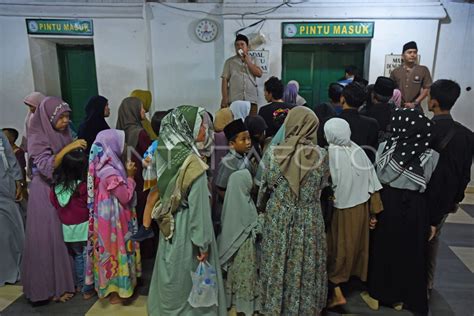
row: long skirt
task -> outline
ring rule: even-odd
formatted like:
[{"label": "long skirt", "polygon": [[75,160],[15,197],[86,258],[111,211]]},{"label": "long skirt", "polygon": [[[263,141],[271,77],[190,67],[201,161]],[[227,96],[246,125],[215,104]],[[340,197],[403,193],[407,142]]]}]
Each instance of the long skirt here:
[{"label": "long skirt", "polygon": [[75,293],[73,267],[72,258],[69,256],[67,247],[63,239],[62,228],[56,209],[52,205],[49,198],[50,194],[50,188],[48,184],[42,180],[39,175],[34,175],[30,187],[30,194],[28,202],[28,213],[26,227],[26,236],[21,275],[24,295],[31,301],[34,302],[46,300],[55,297],[59,297],[67,292]]},{"label": "long skirt", "polygon": [[423,195],[415,191],[391,188],[386,186],[381,193],[384,210],[379,216],[377,226],[373,233],[373,242],[370,253],[369,288],[370,295],[384,304],[404,303],[404,307],[418,313],[428,313],[426,257],[429,233],[429,216]]},{"label": "long skirt", "polygon": [[383,208],[380,198],[380,194],[377,192],[372,195],[368,201],[350,208],[341,209],[335,208],[328,233],[328,277],[330,282],[335,285],[348,281],[351,276],[355,276],[364,282],[367,281],[367,276],[369,257],[369,215],[379,213]]}]

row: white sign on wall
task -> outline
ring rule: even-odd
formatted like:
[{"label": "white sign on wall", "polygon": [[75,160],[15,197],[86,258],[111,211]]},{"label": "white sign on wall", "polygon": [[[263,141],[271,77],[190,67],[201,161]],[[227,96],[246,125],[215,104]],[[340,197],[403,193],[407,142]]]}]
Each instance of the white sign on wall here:
[{"label": "white sign on wall", "polygon": [[[385,55],[384,75],[386,77],[390,77],[391,72],[396,68],[402,65],[402,55],[400,54],[388,54],[390,55]],[[417,63],[419,64],[420,60],[420,55],[418,55],[418,59]]]},{"label": "white sign on wall", "polygon": [[269,72],[269,51],[267,50],[255,50],[253,51],[249,51],[249,55],[254,58],[255,62],[255,64],[261,68],[264,74]]},{"label": "white sign on wall", "polygon": [[390,77],[391,72],[402,64],[402,56],[401,54],[393,55],[395,54],[385,55],[384,75],[386,77]]}]

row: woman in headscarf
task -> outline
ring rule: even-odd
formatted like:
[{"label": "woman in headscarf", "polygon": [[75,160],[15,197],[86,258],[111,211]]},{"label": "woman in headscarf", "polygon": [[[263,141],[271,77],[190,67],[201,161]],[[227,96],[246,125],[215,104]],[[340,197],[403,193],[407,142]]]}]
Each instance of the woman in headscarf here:
[{"label": "woman in headscarf", "polygon": [[86,141],[80,139],[72,142],[69,127],[69,117],[71,110],[68,104],[57,97],[46,97],[40,104],[31,120],[28,133],[28,150],[29,156],[33,163],[32,170],[32,180],[29,187],[28,214],[26,225],[26,239],[21,274],[24,294],[32,303],[51,299],[55,300],[66,301],[72,297],[75,291],[74,282],[74,274],[67,248],[63,240],[62,227],[57,212],[50,201],[50,186],[53,180],[53,172],[60,164],[65,154],[79,148],[86,149]]},{"label": "woman in headscarf", "polygon": [[[183,105],[173,110],[162,120],[159,138],[159,144],[156,155],[157,185],[160,196],[153,211],[153,217],[157,220],[160,230],[160,239],[148,299],[148,314],[152,316],[165,315],[227,315],[222,277],[219,267],[219,255],[213,230],[206,173],[208,166],[202,161],[196,143],[201,142],[207,143],[205,137],[209,135],[203,122],[203,118],[206,113],[204,109],[192,106]],[[216,270],[217,278],[218,306],[194,308],[189,304],[188,299],[192,286],[191,271],[195,271],[199,263],[207,260]]]},{"label": "woman in headscarf", "polygon": [[2,249],[2,258],[0,261],[0,287],[7,283],[14,284],[20,279],[20,266],[24,242],[24,229],[22,217],[19,204],[15,202],[21,199],[21,182],[23,179],[23,175],[12,149],[6,136],[0,132],[0,249]]},{"label": "woman in headscarf", "polygon": [[88,145],[86,153],[89,154],[90,148],[94,142],[97,134],[103,130],[111,129],[105,120],[105,118],[110,116],[110,110],[109,106],[108,101],[105,97],[98,95],[90,98],[85,108],[86,113],[86,117],[79,127],[78,134],[78,138],[85,139]]},{"label": "woman in headscarf", "polygon": [[394,89],[392,98],[391,98],[389,102],[392,102],[395,106],[396,108],[400,108],[401,106],[401,91],[398,89]]},{"label": "woman in headscarf", "polygon": [[223,130],[227,125],[233,121],[233,116],[232,112],[229,107],[219,109],[215,114],[214,123],[214,151],[212,155],[210,164],[209,165],[212,178],[212,201],[211,205],[213,214],[213,218],[218,218],[218,214],[222,214],[220,209],[222,204],[218,202],[218,196],[217,189],[215,185],[215,180],[217,176],[218,167],[223,157],[227,154],[228,150],[228,141]]},{"label": "woman in headscarf", "polygon": [[256,236],[260,231],[258,223],[258,216],[256,208],[251,196],[251,192],[253,184],[251,173],[246,169],[235,171],[229,178],[227,189],[230,194],[225,195],[221,218],[222,230],[218,238],[219,258],[222,269],[228,273],[225,281],[225,285],[227,308],[235,307],[236,312],[251,316],[260,309],[258,287],[258,266],[256,252]]},{"label": "woman in headscarf", "polygon": [[38,107],[45,97],[42,93],[38,92],[32,92],[24,98],[23,102],[28,108],[28,112],[25,118],[25,129],[24,133],[20,147],[25,151],[27,151],[27,136],[30,123],[32,117],[35,112],[37,107]]},{"label": "woman in headscarf", "polygon": [[351,132],[349,124],[345,120],[338,118],[331,118],[324,126],[324,132],[329,145],[329,163],[335,199],[332,219],[328,232],[328,272],[330,295],[328,307],[345,304],[346,300],[339,285],[346,282],[354,275],[364,282],[367,282],[367,275],[369,256],[369,216],[371,220],[371,229],[376,224],[374,216],[382,210],[379,191],[382,187],[377,177],[374,167],[364,151],[350,139]]},{"label": "woman in headscarf", "polygon": [[133,207],[133,200],[135,183],[133,179],[136,169],[133,163],[128,161],[125,167],[121,160],[121,157],[125,147],[125,135],[123,131],[114,129],[108,129],[98,134],[90,152],[87,185],[88,189],[89,227],[88,253],[86,267],[86,285],[94,285],[99,298],[109,297],[109,303],[114,304],[124,302],[124,299],[132,297],[137,281],[137,277],[141,277],[141,263],[138,243],[131,240],[131,235],[137,231],[137,221],[135,211]]},{"label": "woman in headscarf", "polygon": [[371,309],[378,309],[379,302],[390,305],[399,310],[404,307],[416,313],[428,314],[426,255],[428,242],[434,234],[432,226],[430,234],[430,224],[429,211],[426,206],[424,192],[437,163],[439,154],[428,147],[432,139],[432,122],[414,109],[397,109],[391,117],[392,137],[379,145],[376,162],[377,174],[383,186],[381,196],[384,207],[384,211],[378,215],[378,221],[373,237],[373,243],[371,247],[369,279],[369,294],[363,292],[362,296]]},{"label": "woman in headscarf", "polygon": [[304,98],[299,95],[299,83],[295,80],[290,80],[288,83],[288,85],[293,84],[296,86],[296,91],[297,95],[296,97],[296,101],[295,101],[297,106],[307,106],[307,102]]},{"label": "woman in headscarf", "polygon": [[296,105],[296,101],[298,96],[298,86],[294,83],[293,82],[287,84],[284,90],[283,100],[287,103],[294,105]]},{"label": "woman in headscarf", "polygon": [[140,90],[136,89],[138,90],[133,90],[130,95],[130,97],[134,97],[138,98],[142,102],[144,110],[145,110],[145,115],[143,119],[141,121],[142,127],[144,128],[148,135],[151,140],[153,140],[157,139],[157,135],[154,131],[151,124],[150,120],[147,118],[146,114],[150,111],[152,100],[152,95],[150,91],[148,90]]},{"label": "woman in headscarf", "polygon": [[271,145],[265,153],[262,161],[265,168],[262,176],[257,204],[261,210],[266,190],[272,192],[265,208],[262,236],[262,253],[260,263],[262,313],[266,315],[319,315],[326,304],[327,295],[326,248],[326,240],[323,216],[320,207],[319,197],[322,188],[328,186],[329,170],[327,152],[316,145],[316,132],[319,124],[318,117],[307,107],[295,107],[289,111],[284,123],[285,138],[279,146]]},{"label": "woman in headscarf", "polygon": [[220,108],[215,114],[214,124],[214,128],[215,134],[214,132],[215,147],[214,154],[211,166],[211,170],[216,170],[220,162],[227,152],[227,149],[223,149],[227,147],[228,142],[223,131],[226,126],[234,120],[232,111],[228,108]]},{"label": "woman in headscarf", "polygon": [[[147,132],[142,125],[145,115],[145,110],[141,100],[135,97],[127,97],[122,102],[118,111],[118,118],[116,128],[125,131],[125,139],[126,145],[131,147],[136,151],[132,153],[131,160],[137,168],[137,172],[135,176],[137,200],[136,211],[139,223],[143,223],[144,210],[148,194],[148,191],[144,191],[144,181],[142,175],[143,171],[142,158],[152,142]],[[142,258],[151,258],[155,255],[157,238],[142,241],[140,245],[141,249]]]},{"label": "woman in headscarf", "polygon": [[234,120],[239,119],[245,120],[246,117],[249,116],[251,108],[251,103],[248,101],[242,101],[238,100],[240,101],[235,101],[231,103],[230,108],[231,112],[232,110],[233,118]]}]

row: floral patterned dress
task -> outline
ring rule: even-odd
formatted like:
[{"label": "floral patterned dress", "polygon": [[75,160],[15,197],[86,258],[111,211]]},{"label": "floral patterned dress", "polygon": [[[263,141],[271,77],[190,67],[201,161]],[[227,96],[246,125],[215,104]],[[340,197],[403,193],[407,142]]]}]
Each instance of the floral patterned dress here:
[{"label": "floral patterned dress", "polygon": [[94,284],[99,297],[102,298],[114,292],[124,299],[132,296],[137,280],[141,275],[141,264],[139,244],[130,240],[131,235],[137,231],[137,222],[135,209],[129,206],[133,197],[136,183],[129,177],[126,182],[121,176],[110,176],[104,179],[95,178],[94,203],[93,212],[90,219],[87,263],[86,268],[86,284]]},{"label": "floral patterned dress", "polygon": [[[262,236],[262,251],[260,263],[261,295],[262,313],[266,315],[317,315],[325,307],[327,298],[327,269],[326,265],[327,251],[324,222],[319,199],[321,189],[328,185],[329,171],[327,150],[321,149],[322,164],[308,173],[300,188],[300,196],[298,201],[285,178],[277,187],[268,201],[264,217]],[[257,200],[261,201],[267,187],[274,184],[281,174],[275,158],[272,145],[262,158],[265,168]]]}]

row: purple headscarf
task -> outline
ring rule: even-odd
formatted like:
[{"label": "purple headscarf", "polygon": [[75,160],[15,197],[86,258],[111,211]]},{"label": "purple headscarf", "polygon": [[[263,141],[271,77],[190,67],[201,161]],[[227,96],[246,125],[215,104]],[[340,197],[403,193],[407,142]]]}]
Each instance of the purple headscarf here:
[{"label": "purple headscarf", "polygon": [[298,95],[298,88],[296,84],[292,83],[288,83],[286,87],[285,87],[283,99],[286,103],[295,104],[296,104],[296,100]]},{"label": "purple headscarf", "polygon": [[120,176],[125,180],[127,179],[126,171],[120,158],[124,149],[125,143],[125,131],[114,129],[110,129],[99,132],[91,148],[89,160],[89,173],[102,179],[106,178],[113,175]]},{"label": "purple headscarf", "polygon": [[51,150],[53,154],[57,153],[68,144],[72,142],[72,138],[70,132],[69,127],[62,131],[57,131],[54,127],[61,115],[66,112],[71,112],[70,106],[59,97],[46,97],[38,107],[30,122],[28,133],[28,152],[31,158],[37,156],[47,150]]}]

